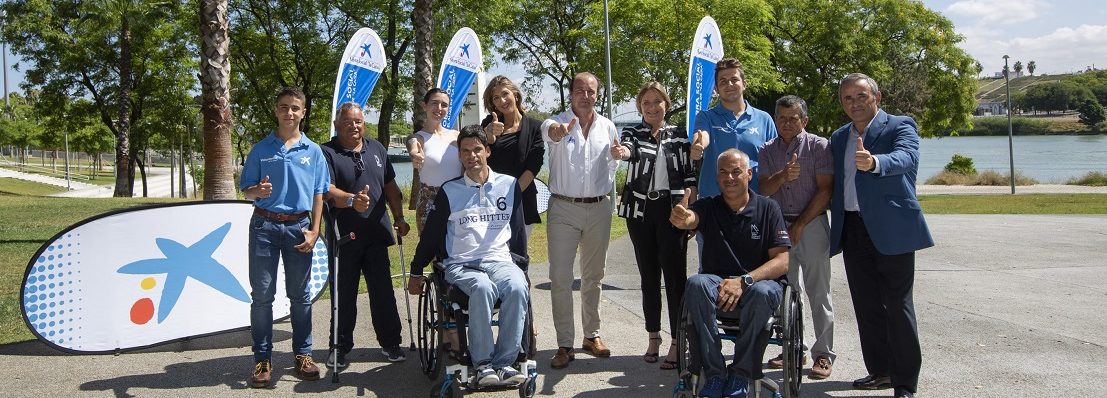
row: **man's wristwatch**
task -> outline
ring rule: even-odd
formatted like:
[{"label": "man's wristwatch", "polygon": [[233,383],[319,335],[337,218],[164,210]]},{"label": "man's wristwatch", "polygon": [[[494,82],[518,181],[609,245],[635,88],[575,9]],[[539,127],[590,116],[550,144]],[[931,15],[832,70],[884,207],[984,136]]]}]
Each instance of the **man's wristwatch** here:
[{"label": "man's wristwatch", "polygon": [[738,277],[741,281],[743,285],[743,289],[747,288],[753,285],[754,283],[754,279],[749,274],[745,274]]},{"label": "man's wristwatch", "polygon": [[348,197],[346,201],[346,207],[352,207],[354,203],[355,197],[357,195],[353,195],[349,197]]}]

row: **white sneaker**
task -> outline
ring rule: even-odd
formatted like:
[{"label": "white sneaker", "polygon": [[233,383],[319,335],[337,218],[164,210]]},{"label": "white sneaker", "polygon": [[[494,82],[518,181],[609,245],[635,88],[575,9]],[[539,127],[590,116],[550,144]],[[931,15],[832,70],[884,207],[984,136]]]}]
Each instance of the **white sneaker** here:
[{"label": "white sneaker", "polygon": [[512,366],[507,366],[496,370],[496,373],[501,381],[506,384],[513,385],[517,385],[522,383],[528,379],[526,375],[516,370]]},{"label": "white sneaker", "polygon": [[500,384],[501,380],[496,371],[489,366],[485,365],[477,368],[476,383],[478,388],[491,387]]}]

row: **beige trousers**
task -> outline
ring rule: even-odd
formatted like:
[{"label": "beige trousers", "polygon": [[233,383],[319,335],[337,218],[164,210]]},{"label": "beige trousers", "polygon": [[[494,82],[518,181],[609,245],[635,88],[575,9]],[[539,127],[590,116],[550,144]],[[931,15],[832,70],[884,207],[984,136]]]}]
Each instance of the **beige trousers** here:
[{"label": "beige trousers", "polygon": [[579,246],[580,254],[580,288],[582,300],[581,313],[584,338],[598,337],[601,324],[599,310],[601,285],[606,263],[606,253],[610,239],[612,212],[612,205],[609,197],[595,203],[575,203],[555,198],[550,199],[547,232],[551,286],[552,310],[558,347],[572,347],[575,340],[573,285],[574,280],[573,265]]}]

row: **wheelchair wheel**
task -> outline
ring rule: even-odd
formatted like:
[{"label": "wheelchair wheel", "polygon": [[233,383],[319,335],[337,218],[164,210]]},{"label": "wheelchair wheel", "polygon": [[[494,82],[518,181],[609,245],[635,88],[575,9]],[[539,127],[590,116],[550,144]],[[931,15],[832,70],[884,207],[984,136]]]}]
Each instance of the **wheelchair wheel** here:
[{"label": "wheelchair wheel", "polygon": [[438,378],[441,368],[441,353],[442,339],[441,330],[442,316],[439,306],[440,301],[437,286],[430,277],[424,280],[424,293],[419,296],[418,309],[418,351],[422,372],[432,380]]},{"label": "wheelchair wheel", "polygon": [[531,398],[535,395],[536,391],[536,376],[532,376],[527,378],[527,380],[520,384],[518,392],[520,398]]},{"label": "wheelchair wheel", "polygon": [[783,374],[783,397],[788,398],[796,398],[800,396],[800,390],[802,379],[803,359],[803,349],[802,300],[797,293],[789,286],[785,288],[784,298],[788,301],[783,305],[782,324],[782,347],[785,356]]},{"label": "wheelchair wheel", "polygon": [[525,354],[526,359],[531,360],[535,359],[537,352],[537,341],[534,328],[532,307],[528,299],[528,304],[527,313],[525,321],[526,327],[525,327],[523,339],[527,342],[525,346]]},{"label": "wheelchair wheel", "polygon": [[679,379],[674,391],[674,396],[687,396],[694,397],[697,391],[697,385],[701,369],[697,359],[692,354],[691,347],[693,343],[692,339],[692,335],[689,331],[688,315],[686,309],[682,309],[682,312],[679,325],[681,326],[676,335],[677,345],[677,366],[676,368]]}]

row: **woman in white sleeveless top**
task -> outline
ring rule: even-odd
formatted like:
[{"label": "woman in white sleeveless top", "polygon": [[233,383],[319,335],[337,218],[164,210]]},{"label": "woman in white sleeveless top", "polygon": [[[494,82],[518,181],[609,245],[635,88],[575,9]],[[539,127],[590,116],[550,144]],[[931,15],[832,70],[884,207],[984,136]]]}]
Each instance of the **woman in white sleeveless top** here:
[{"label": "woman in white sleeveless top", "polygon": [[432,88],[423,96],[422,108],[426,116],[420,131],[416,132],[409,141],[409,151],[414,169],[419,170],[420,187],[413,190],[417,196],[416,215],[416,228],[421,233],[429,206],[433,203],[435,194],[443,183],[461,175],[462,170],[458,154],[457,138],[459,131],[442,127],[442,121],[446,117],[450,107],[450,99],[446,92],[438,88]]}]

